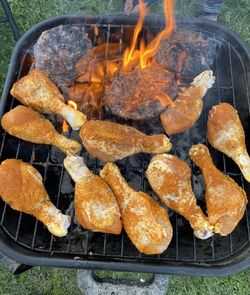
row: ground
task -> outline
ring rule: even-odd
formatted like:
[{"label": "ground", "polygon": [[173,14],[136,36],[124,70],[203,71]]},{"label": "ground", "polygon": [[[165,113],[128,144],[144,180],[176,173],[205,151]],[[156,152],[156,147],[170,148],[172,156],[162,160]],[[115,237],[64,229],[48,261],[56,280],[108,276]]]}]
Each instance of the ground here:
[{"label": "ground", "polygon": [[[29,294],[36,295],[40,294],[57,295],[65,295],[67,294],[76,295],[80,294],[76,284],[76,270],[53,269],[42,267],[35,267],[19,276],[14,277],[2,266],[0,266],[0,295],[16,295]],[[22,34],[31,27],[38,22],[52,16],[68,13],[100,14],[105,12],[118,11],[121,7],[121,0],[117,1],[103,0],[57,0],[53,1],[47,0],[40,1],[24,0],[21,1],[9,0],[9,2],[17,22],[19,28]],[[226,294],[231,295],[250,295],[250,268],[244,272],[228,277],[205,277],[170,276],[170,287],[168,295],[222,295]],[[247,44],[250,45],[250,0],[225,0],[225,4],[222,11],[219,21],[238,33]],[[15,44],[10,28],[6,24],[0,23],[0,92],[1,94],[6,74],[10,57]],[[200,1],[196,0],[189,1],[183,0],[177,0],[177,16],[195,17]],[[152,8],[153,13],[162,13],[162,5],[160,4]],[[2,11],[0,6],[0,16]],[[101,271],[100,275],[104,275]]]}]

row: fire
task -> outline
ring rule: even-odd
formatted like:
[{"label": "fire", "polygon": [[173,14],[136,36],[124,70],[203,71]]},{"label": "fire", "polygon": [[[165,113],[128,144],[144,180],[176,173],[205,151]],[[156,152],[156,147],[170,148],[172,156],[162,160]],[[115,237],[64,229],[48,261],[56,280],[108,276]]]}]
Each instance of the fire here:
[{"label": "fire", "polygon": [[161,40],[163,40],[167,38],[175,28],[174,13],[174,0],[164,0],[164,10],[166,25],[165,29],[158,34],[146,47],[145,43],[142,39],[140,46],[139,55],[136,49],[136,45],[138,40],[139,35],[141,31],[145,16],[147,11],[143,2],[143,0],[139,1],[140,12],[140,16],[137,25],[136,25],[133,37],[132,44],[130,48],[126,50],[123,56],[123,69],[126,73],[131,63],[139,62],[140,66],[142,69],[152,64],[152,59],[157,52],[159,48]]},{"label": "fire", "polygon": [[[69,131],[69,126],[66,120],[63,121],[62,129],[63,133],[65,133]],[[72,108],[76,110],[77,110],[77,105],[74,101],[70,100],[68,102],[67,100],[67,105]]]},{"label": "fire", "polygon": [[[154,39],[152,35],[140,39],[140,45],[138,50],[138,43],[147,11],[146,7],[142,0],[139,0],[140,15],[133,34],[131,45],[124,52],[121,59],[121,53],[123,50],[123,45],[120,43],[103,43],[99,44],[93,48],[77,62],[76,67],[78,76],[76,84],[70,88],[68,97],[73,100],[68,101],[68,104],[75,108],[77,107],[75,101],[78,103],[79,110],[85,112],[90,117],[98,115],[101,107],[101,98],[105,90],[105,87],[111,84],[112,79],[116,74],[120,70],[126,74],[137,68],[143,69],[147,67],[155,65],[154,61],[154,57],[159,48],[161,40],[167,38],[175,28],[174,15],[174,0],[164,0],[164,9],[166,25],[165,29],[158,34]],[[156,97],[162,104],[169,105],[174,105],[172,100],[167,94],[161,94]],[[96,24],[93,28],[93,32],[97,39],[100,35],[100,29]],[[68,126],[66,122],[64,122],[64,132],[68,131]],[[180,63],[181,68],[181,60]]]}]

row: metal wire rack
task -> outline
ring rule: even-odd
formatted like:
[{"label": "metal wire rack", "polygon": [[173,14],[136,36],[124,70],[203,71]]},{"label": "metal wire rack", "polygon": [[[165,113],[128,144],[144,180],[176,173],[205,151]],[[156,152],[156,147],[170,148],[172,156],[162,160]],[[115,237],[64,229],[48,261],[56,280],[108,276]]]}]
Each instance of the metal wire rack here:
[{"label": "metal wire rack", "polygon": [[[26,249],[44,255],[56,256],[62,259],[93,261],[110,261],[120,263],[136,263],[149,266],[143,270],[150,271],[150,263],[163,268],[158,272],[169,272],[169,266],[173,265],[178,266],[182,264],[191,267],[203,269],[229,262],[248,249],[250,244],[249,207],[240,223],[232,234],[226,237],[214,236],[207,240],[200,240],[195,237],[187,221],[177,214],[170,211],[170,218],[174,231],[173,239],[167,251],[160,255],[145,255],[138,252],[124,232],[118,236],[108,234],[96,233],[81,228],[74,219],[73,199],[74,195],[74,185],[63,166],[64,155],[55,148],[42,145],[36,145],[16,139],[1,130],[0,137],[0,161],[10,158],[21,159],[32,164],[42,174],[44,183],[50,197],[54,204],[64,212],[71,215],[72,221],[67,237],[58,239],[53,236],[34,218],[13,210],[1,200],[0,205],[0,226],[8,237],[15,243]],[[205,37],[214,40],[218,45],[218,51],[213,68],[216,78],[216,84],[207,95],[204,101],[204,109],[200,118],[193,128],[182,134],[170,137],[174,147],[172,152],[189,164],[193,172],[192,180],[194,192],[197,197],[199,205],[205,210],[204,194],[204,185],[201,173],[191,162],[187,155],[192,144],[203,143],[208,145],[206,135],[206,124],[208,113],[212,106],[222,102],[227,102],[233,105],[238,111],[246,132],[250,131],[247,122],[250,113],[249,92],[249,76],[250,62],[237,44],[236,40],[231,41],[224,31],[217,30],[207,24],[200,24],[180,22],[179,27],[184,26],[194,30],[201,31]],[[150,160],[150,156],[140,154],[118,161],[118,165],[129,184],[137,190],[145,191],[157,199],[149,185],[144,173]],[[122,43],[124,32],[134,24],[129,21],[116,24],[113,18],[111,22],[86,18],[85,25],[86,32],[91,32],[94,23],[106,39],[107,45],[106,52],[114,34],[118,32]],[[250,194],[250,185],[246,183],[235,164],[229,159],[209,146],[212,156],[217,167],[236,181]],[[97,174],[103,166],[100,162],[91,158],[86,152],[82,152],[89,168]],[[27,72],[27,61],[30,55],[30,50],[25,50],[19,71],[14,79],[17,80]],[[157,32],[162,28],[163,23],[157,25],[150,23],[150,18],[145,24],[144,31]],[[5,112],[16,106],[17,102],[10,95],[4,108]],[[111,115],[103,112],[103,119],[115,120]],[[77,132],[70,130],[68,137],[77,138]],[[91,41],[96,44],[95,36]],[[163,130],[159,125],[157,131]],[[145,131],[145,127],[137,126]]]}]

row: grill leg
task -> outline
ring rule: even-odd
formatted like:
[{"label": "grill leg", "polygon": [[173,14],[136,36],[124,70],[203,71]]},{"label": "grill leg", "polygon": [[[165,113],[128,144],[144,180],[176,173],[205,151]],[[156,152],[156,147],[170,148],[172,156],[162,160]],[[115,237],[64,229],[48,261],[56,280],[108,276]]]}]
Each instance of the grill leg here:
[{"label": "grill leg", "polygon": [[1,0],[1,3],[4,10],[7,18],[9,22],[11,27],[16,40],[19,40],[20,38],[20,34],[17,27],[15,20],[12,14],[11,10],[7,1],[8,0]]},{"label": "grill leg", "polygon": [[15,261],[0,253],[0,264],[4,266],[7,269],[14,275],[18,275],[32,268],[33,267],[28,265],[22,264],[21,264]]},{"label": "grill leg", "polygon": [[166,295],[168,289],[169,279],[168,275],[154,275],[154,278],[150,284],[146,285],[139,285],[132,281],[133,284],[131,286],[131,281],[126,283],[116,282],[117,281],[109,282],[97,282],[95,279],[91,270],[77,270],[77,284],[82,294],[88,295],[99,294],[125,295],[129,294],[130,295],[156,295],[154,294],[161,295]]}]

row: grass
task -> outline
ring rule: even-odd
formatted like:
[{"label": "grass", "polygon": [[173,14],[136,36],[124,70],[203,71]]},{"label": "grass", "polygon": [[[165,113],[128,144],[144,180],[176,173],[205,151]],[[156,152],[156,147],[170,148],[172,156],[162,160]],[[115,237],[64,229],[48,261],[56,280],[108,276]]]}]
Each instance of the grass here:
[{"label": "grass", "polygon": [[[21,275],[17,277],[13,277],[7,270],[0,266],[0,295],[32,294],[33,295],[43,294],[54,295],[64,295],[69,294],[76,295],[80,294],[76,284],[76,270],[55,269],[43,267],[35,267]],[[100,14],[106,12],[109,7],[110,0],[53,0],[55,1],[45,0],[41,1],[35,0],[25,0],[19,1],[9,0],[10,5],[16,19],[19,28],[22,34],[27,30],[37,23],[47,18],[57,15],[68,13]],[[177,276],[171,276],[170,281],[170,287],[168,295],[222,295],[226,294],[231,295],[250,295],[250,268],[244,272],[228,277],[199,277]],[[218,21],[223,23],[235,31],[250,45],[250,0],[226,0]],[[0,23],[0,92],[1,94],[11,54],[15,44],[10,28],[5,24]],[[200,1],[196,0],[189,1],[185,0],[177,0],[177,16],[196,16]],[[121,7],[121,1],[114,0],[110,11],[119,11]],[[162,5],[157,5],[152,8],[153,13],[163,13]],[[126,278],[131,278],[131,274],[122,274]],[[104,276],[105,272],[99,272],[99,275]],[[118,276],[115,273],[111,276]],[[0,16],[2,11],[0,6]]]}]

